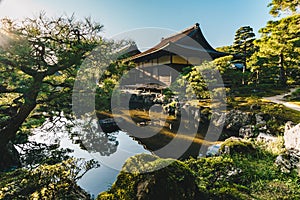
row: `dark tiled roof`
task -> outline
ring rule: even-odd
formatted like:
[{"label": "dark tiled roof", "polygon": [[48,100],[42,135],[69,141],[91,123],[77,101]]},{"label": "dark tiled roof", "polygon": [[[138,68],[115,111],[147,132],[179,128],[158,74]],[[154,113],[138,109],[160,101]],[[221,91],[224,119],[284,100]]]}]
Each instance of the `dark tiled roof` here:
[{"label": "dark tiled roof", "polygon": [[180,40],[184,39],[185,37],[189,37],[194,40],[199,44],[199,47],[201,47],[211,54],[215,54],[219,56],[216,57],[220,57],[226,55],[225,53],[219,52],[212,48],[205,38],[201,31],[198,23],[195,24],[195,25],[184,30],[179,33],[173,35],[166,38],[163,38],[160,43],[153,47],[145,51],[131,57],[130,60],[134,60],[145,57],[156,52],[164,49],[170,45],[172,43],[180,43]]}]

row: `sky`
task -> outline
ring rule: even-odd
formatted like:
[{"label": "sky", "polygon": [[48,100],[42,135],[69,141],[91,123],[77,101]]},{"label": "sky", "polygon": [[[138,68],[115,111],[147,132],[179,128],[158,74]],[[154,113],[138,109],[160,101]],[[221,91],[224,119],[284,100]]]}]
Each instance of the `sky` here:
[{"label": "sky", "polygon": [[37,16],[41,10],[51,17],[60,16],[65,14],[69,16],[74,13],[76,18],[80,19],[89,16],[95,21],[105,26],[102,35],[107,38],[118,38],[131,39],[137,42],[139,48],[143,50],[149,48],[159,42],[161,38],[180,31],[193,25],[198,22],[205,37],[213,47],[218,47],[232,44],[236,30],[242,26],[250,25],[259,38],[258,30],[266,25],[267,21],[274,19],[269,13],[270,8],[267,7],[271,0],[194,0],[190,1],[178,0],[80,0],[0,0],[0,18],[7,17],[15,19],[20,19],[27,17]]}]

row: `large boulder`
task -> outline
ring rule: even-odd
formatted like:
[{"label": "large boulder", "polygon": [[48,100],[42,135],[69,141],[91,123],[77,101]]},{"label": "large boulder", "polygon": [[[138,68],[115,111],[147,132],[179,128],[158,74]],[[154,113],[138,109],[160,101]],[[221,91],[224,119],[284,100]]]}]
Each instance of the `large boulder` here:
[{"label": "large boulder", "polygon": [[287,122],[285,126],[284,139],[284,141],[286,149],[295,149],[300,150],[300,124],[296,125],[295,125],[291,122]]},{"label": "large boulder", "polygon": [[[241,128],[241,133],[245,127],[251,124],[252,124],[253,118],[253,114],[234,109],[235,110],[231,110],[225,114],[220,115],[220,117],[215,119],[213,118],[212,117],[212,121],[215,126],[219,126],[219,124],[224,123],[224,129],[222,132],[222,133],[219,138],[220,140],[224,140],[228,138],[233,136],[238,137],[239,135],[240,130]],[[218,119],[219,121],[215,120]]]},{"label": "large boulder", "polygon": [[283,137],[279,136],[280,137],[264,133],[261,133],[257,136],[256,141],[256,142],[260,147],[261,148],[273,154],[278,155],[283,153],[287,150],[284,147],[284,141]]},{"label": "large boulder", "polygon": [[255,114],[256,124],[256,126],[261,127],[265,126],[266,124],[266,122],[264,118],[263,114],[257,113],[259,114]]},{"label": "large boulder", "polygon": [[238,132],[240,128],[246,125],[247,125],[251,124],[253,116],[251,113],[244,112],[239,110],[232,110],[227,113],[225,121],[225,125],[224,123],[226,129],[229,130]]},{"label": "large boulder", "polygon": [[261,133],[257,136],[256,140],[259,142],[268,143],[273,143],[277,141],[278,139],[278,137],[277,137],[269,134]]},{"label": "large boulder", "polygon": [[244,112],[240,110],[230,110],[226,115],[225,123],[224,124],[225,130],[222,134],[220,139],[225,139],[230,137],[233,136],[239,137],[247,139],[250,138],[254,138],[260,133],[269,133],[266,120],[270,118],[269,114],[246,112]]},{"label": "large boulder", "polygon": [[231,137],[227,139],[221,144],[219,151],[220,154],[241,154],[253,154],[256,150],[252,143],[244,139],[235,137]]},{"label": "large boulder", "polygon": [[270,115],[266,114],[258,113],[259,114],[255,114],[255,129],[256,129],[258,133],[269,133],[269,131],[267,127],[267,121],[265,120],[270,119]]},{"label": "large boulder", "polygon": [[180,161],[169,159],[161,159],[152,155],[142,154],[130,158],[127,160],[118,176],[117,180],[113,185],[109,191],[101,193],[98,197],[98,199],[126,199],[130,200],[133,199],[140,200],[163,199],[198,199],[200,198],[195,176],[187,165]]},{"label": "large boulder", "polygon": [[285,126],[284,139],[284,144],[286,151],[285,153],[279,155],[276,159],[275,164],[280,168],[282,172],[286,172],[288,173],[295,169],[297,170],[300,175],[300,124],[296,125],[291,122],[287,122]]},{"label": "large boulder", "polygon": [[251,138],[255,136],[255,126],[253,125],[248,125],[241,127],[239,130],[239,137],[245,138],[245,139],[247,138]]},{"label": "large boulder", "polygon": [[288,149],[286,153],[282,154],[281,154],[276,158],[275,163],[281,170],[282,172],[289,173],[293,170],[295,169],[299,172],[297,173],[300,174],[300,150],[292,149]]},{"label": "large boulder", "polygon": [[265,115],[267,114],[258,113],[254,115],[252,115],[252,120],[251,124],[243,126],[239,129],[239,137],[245,138],[246,139],[250,138],[254,138],[260,134],[266,134],[269,132],[267,127],[267,123],[265,119],[269,117]]}]

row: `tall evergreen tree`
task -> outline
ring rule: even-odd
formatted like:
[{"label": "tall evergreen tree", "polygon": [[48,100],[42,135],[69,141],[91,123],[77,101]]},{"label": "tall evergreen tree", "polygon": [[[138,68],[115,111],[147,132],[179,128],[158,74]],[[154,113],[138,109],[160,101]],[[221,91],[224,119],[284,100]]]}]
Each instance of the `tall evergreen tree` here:
[{"label": "tall evergreen tree", "polygon": [[[233,47],[235,51],[235,52],[240,58],[240,60],[243,64],[243,73],[244,75],[246,68],[247,70],[247,59],[250,58],[254,51],[254,46],[253,42],[255,39],[255,35],[252,28],[249,26],[243,26],[237,30],[235,35]],[[244,79],[242,80],[243,84],[244,84]]]}]

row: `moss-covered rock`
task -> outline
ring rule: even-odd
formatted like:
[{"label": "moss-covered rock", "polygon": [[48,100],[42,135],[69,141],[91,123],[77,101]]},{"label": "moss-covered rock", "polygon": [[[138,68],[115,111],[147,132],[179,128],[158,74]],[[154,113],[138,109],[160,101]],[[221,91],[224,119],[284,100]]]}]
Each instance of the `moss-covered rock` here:
[{"label": "moss-covered rock", "polygon": [[242,170],[236,167],[233,159],[229,157],[221,156],[217,156],[219,157],[214,157],[194,159],[190,159],[184,162],[192,169],[196,176],[196,181],[200,192],[207,194],[205,199],[224,199],[228,200],[243,199],[250,199],[248,193],[248,189],[242,186],[235,183],[242,171]]},{"label": "moss-covered rock", "polygon": [[240,138],[232,137],[227,139],[222,143],[222,144],[219,150],[222,155],[222,153],[233,154],[237,153],[240,154],[251,154],[255,152],[255,148],[252,143],[246,140]]},{"label": "moss-covered rock", "polygon": [[187,165],[180,161],[169,159],[161,159],[155,156],[145,154],[141,154],[128,159],[124,165],[122,170],[118,176],[117,180],[109,191],[101,193],[98,197],[98,199],[126,199],[130,200],[137,199],[141,200],[160,199],[201,199],[196,183],[194,174]]},{"label": "moss-covered rock", "polygon": [[[235,147],[241,148],[246,153],[240,154],[232,150],[232,154],[227,154],[215,157],[191,159],[184,161],[178,161],[171,159],[162,159],[155,156],[143,154],[132,157],[128,159],[117,179],[110,190],[99,195],[98,199],[110,200],[121,199],[129,200],[140,199],[172,199],[219,200],[282,199],[299,199],[300,193],[299,179],[296,173],[283,174],[273,165],[275,157],[259,148],[250,147],[248,141],[242,140],[231,143],[236,151]],[[256,153],[247,154],[254,150]],[[160,168],[160,170],[152,170]]]}]

